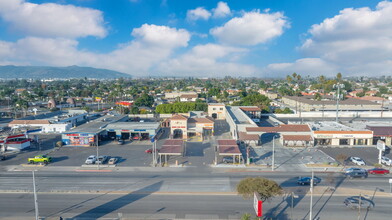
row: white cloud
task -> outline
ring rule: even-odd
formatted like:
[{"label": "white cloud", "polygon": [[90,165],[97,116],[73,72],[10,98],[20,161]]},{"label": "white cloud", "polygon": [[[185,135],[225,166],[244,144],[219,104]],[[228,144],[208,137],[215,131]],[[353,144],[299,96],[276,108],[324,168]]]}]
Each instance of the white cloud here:
[{"label": "white cloud", "polygon": [[39,4],[29,3],[22,0],[0,0],[0,17],[5,21],[11,24],[13,29],[31,36],[46,37],[62,37],[71,38],[91,36],[102,37],[106,36],[107,32],[103,24],[103,19],[102,12],[97,10],[86,8],[78,7],[71,5],[63,5],[51,3]]},{"label": "white cloud", "polygon": [[266,12],[261,14],[259,11],[254,11],[245,13],[242,17],[236,17],[232,19],[222,26],[220,27],[216,27],[210,30],[210,33],[214,36],[220,41],[227,44],[242,45],[255,45],[266,42],[270,40],[283,34],[283,29],[289,27],[288,21],[285,16],[281,12],[271,13]]},{"label": "white cloud", "polygon": [[83,50],[78,49],[78,41],[72,39],[58,38],[50,38],[28,37],[21,39],[14,43],[0,41],[0,62],[13,63],[28,63],[32,65],[51,65],[58,66],[77,65],[88,66],[111,69],[131,74],[147,74],[151,68],[163,60],[167,59],[177,47],[185,47],[190,39],[190,35],[186,30],[171,28],[165,26],[149,25],[145,24],[138,28],[134,29],[132,33],[136,39],[122,45],[117,49],[111,52],[103,54],[98,54]]},{"label": "white cloud", "polygon": [[336,68],[333,64],[328,63],[321,59],[317,58],[304,58],[296,60],[294,63],[276,63],[270,64],[263,70],[267,74],[272,74],[276,77],[283,77],[287,75],[291,74],[295,72],[302,75],[312,75],[310,76],[321,75],[332,76],[338,72]]},{"label": "white cloud", "polygon": [[337,15],[331,18],[325,19],[322,23],[313,25],[308,32],[310,36],[302,45],[299,50],[307,56],[318,57],[326,62],[335,64],[342,73],[353,74],[357,73],[362,74],[366,73],[371,74],[391,74],[392,64],[391,66],[392,58],[392,2],[384,1],[378,4],[374,10],[367,7],[354,9],[348,8],[343,10]]},{"label": "white cloud", "polygon": [[211,11],[213,12],[213,17],[216,18],[220,18],[225,17],[231,15],[231,11],[227,3],[225,2],[218,2],[217,7]]},{"label": "white cloud", "polygon": [[240,56],[248,51],[242,48],[231,47],[214,44],[207,44],[203,45],[197,45],[188,52],[177,58],[162,62],[155,71],[159,73],[164,73],[169,75],[174,74],[180,74],[183,76],[194,76],[221,77],[226,75],[241,76],[249,76],[257,72],[257,70],[254,66],[241,64],[228,61],[231,56]]},{"label": "white cloud", "polygon": [[211,17],[211,13],[207,10],[202,7],[198,7],[198,8],[192,10],[188,10],[187,13],[187,20],[193,21],[201,19],[203,20],[207,20]]}]

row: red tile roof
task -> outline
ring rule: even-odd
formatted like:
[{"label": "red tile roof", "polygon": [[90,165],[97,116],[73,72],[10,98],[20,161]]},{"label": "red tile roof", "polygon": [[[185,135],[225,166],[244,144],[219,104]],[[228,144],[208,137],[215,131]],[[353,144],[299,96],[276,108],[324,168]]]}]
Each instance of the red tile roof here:
[{"label": "red tile roof", "polygon": [[180,115],[177,114],[173,116],[172,115],[171,120],[188,120],[187,117]]},{"label": "red tile roof", "polygon": [[204,117],[206,118],[189,118],[188,121],[190,123],[214,123],[214,120],[213,119],[209,117]]},{"label": "red tile roof", "polygon": [[218,145],[221,146],[225,146],[230,145],[228,146],[233,145],[237,145],[237,141],[232,139],[221,139],[223,140],[218,140]]},{"label": "red tile roof", "polygon": [[240,107],[241,110],[246,111],[260,111],[262,110],[258,107]]},{"label": "red tile roof", "polygon": [[311,131],[309,126],[307,125],[299,124],[301,125],[294,124],[291,124],[287,125],[281,125],[277,127],[247,127],[246,130],[248,132],[267,132],[271,133],[282,132],[309,132]]},{"label": "red tile roof", "polygon": [[371,134],[374,132],[372,131],[314,131],[314,134]]},{"label": "red tile roof", "polygon": [[14,120],[9,123],[10,125],[19,124],[17,125],[22,124],[30,125],[43,124],[50,124],[49,120]]},{"label": "red tile roof", "polygon": [[219,148],[219,154],[227,155],[231,155],[236,154],[236,155],[241,154],[241,153],[237,145],[233,146],[221,146],[217,147]]},{"label": "red tile roof", "polygon": [[249,140],[253,140],[257,141],[259,140],[259,136],[256,134],[248,134],[245,132],[239,132],[239,140],[244,140],[242,141]]}]

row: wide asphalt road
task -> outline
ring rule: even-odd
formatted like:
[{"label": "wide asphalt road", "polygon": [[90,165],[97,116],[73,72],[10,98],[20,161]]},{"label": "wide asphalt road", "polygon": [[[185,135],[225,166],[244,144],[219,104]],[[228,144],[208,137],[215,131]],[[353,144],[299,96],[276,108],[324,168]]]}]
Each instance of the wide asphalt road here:
[{"label": "wide asphalt road", "polygon": [[[135,193],[127,194],[50,194],[38,194],[39,212],[41,216],[50,219],[57,219],[61,216],[65,219],[115,219],[121,215],[124,219],[218,219],[239,219],[245,213],[250,213],[254,215],[252,200],[245,200],[235,195],[169,195],[139,194]],[[373,198],[376,207],[370,211],[364,210],[360,212],[346,208],[343,204],[345,197],[333,195],[329,192],[323,195],[313,196],[313,219],[327,220],[332,219],[356,220],[357,219],[380,220],[390,219],[390,211],[391,203],[390,198],[380,197]],[[275,219],[309,219],[310,196],[295,198],[292,210],[290,197],[279,196],[264,204],[264,216]],[[34,219],[34,205],[33,194],[0,194],[0,219]]]},{"label": "wide asphalt road", "polygon": [[[96,172],[93,170],[86,170],[89,172],[66,171],[68,172],[40,171],[36,171],[36,178],[37,188],[39,192],[86,192],[90,191],[111,192],[109,191],[130,192],[140,190],[146,192],[235,192],[235,187],[241,179],[251,176],[259,176],[271,179],[277,182],[283,187],[297,187],[296,182],[299,176],[309,176],[311,173],[281,172],[250,172],[240,169],[221,169],[201,170],[198,168],[174,168],[170,169],[160,168],[135,168],[130,171],[114,172]],[[374,176],[370,174],[368,179],[356,179],[350,180],[345,178],[343,174],[339,173],[316,173],[315,175],[323,179],[319,186],[353,189],[372,192],[376,189],[380,191],[389,192],[389,180],[391,175]],[[0,192],[13,191],[32,192],[32,172],[22,172],[0,172]],[[148,186],[160,182],[160,187],[156,189],[152,189]]]}]

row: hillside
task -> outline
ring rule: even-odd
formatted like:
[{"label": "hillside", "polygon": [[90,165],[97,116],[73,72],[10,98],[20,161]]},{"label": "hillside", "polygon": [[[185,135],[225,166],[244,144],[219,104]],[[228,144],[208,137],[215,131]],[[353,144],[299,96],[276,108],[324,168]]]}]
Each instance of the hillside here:
[{"label": "hillside", "polygon": [[126,74],[115,71],[104,69],[100,69],[89,67],[70,66],[66,67],[58,67],[36,66],[18,66],[8,65],[6,66],[0,66],[0,78],[6,79],[19,78],[37,78],[41,79],[46,78],[85,78],[83,77],[100,79],[109,78],[118,78],[122,77],[127,78],[131,77],[131,75]]}]

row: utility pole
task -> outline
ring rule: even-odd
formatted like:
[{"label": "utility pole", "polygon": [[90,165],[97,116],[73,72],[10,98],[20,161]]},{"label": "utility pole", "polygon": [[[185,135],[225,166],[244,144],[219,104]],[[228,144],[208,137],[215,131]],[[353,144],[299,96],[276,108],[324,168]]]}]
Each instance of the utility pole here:
[{"label": "utility pole", "polygon": [[38,220],[39,220],[39,215],[38,204],[37,197],[36,188],[35,179],[35,175],[34,171],[35,173],[34,169],[32,172],[33,180],[33,184],[34,198],[35,214],[35,219]]},{"label": "utility pole", "polygon": [[100,170],[100,163],[98,159],[99,155],[99,151],[98,140],[98,133],[96,137],[96,141],[97,155],[96,161],[97,165],[97,169]]},{"label": "utility pole", "polygon": [[309,216],[309,220],[313,220],[312,214],[313,204],[313,193],[314,177],[314,172],[312,168],[312,175],[310,185],[310,190],[311,194],[310,201],[310,209]]},{"label": "utility pole", "polygon": [[340,93],[340,89],[344,88],[344,84],[342,84],[336,83],[338,84],[334,84],[333,87],[334,88],[338,89],[337,90],[337,94],[335,96],[337,100],[336,116],[336,122],[338,123],[339,118],[338,120],[339,105],[339,101],[341,97],[342,97]]}]

